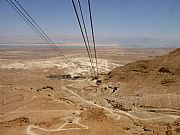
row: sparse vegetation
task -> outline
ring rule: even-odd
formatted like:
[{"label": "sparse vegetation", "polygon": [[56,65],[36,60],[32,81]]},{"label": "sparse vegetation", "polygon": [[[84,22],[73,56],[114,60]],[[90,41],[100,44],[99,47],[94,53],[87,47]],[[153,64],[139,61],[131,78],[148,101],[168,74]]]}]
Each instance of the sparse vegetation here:
[{"label": "sparse vegetation", "polygon": [[168,69],[169,68],[163,67],[159,69],[159,72],[164,73],[166,73],[171,74],[172,72]]},{"label": "sparse vegetation", "polygon": [[131,111],[133,109],[127,108],[123,105],[119,103],[112,100],[106,99],[106,100],[110,105],[111,103],[112,108],[115,109],[121,110],[124,111]]},{"label": "sparse vegetation", "polygon": [[25,117],[18,117],[20,118],[16,118],[12,120],[1,122],[0,121],[0,126],[11,127],[17,127],[28,126],[26,125],[30,124],[30,122],[29,118]]},{"label": "sparse vegetation", "polygon": [[180,133],[180,127],[176,127],[178,128],[175,128],[175,131],[178,133]]},{"label": "sparse vegetation", "polygon": [[53,90],[55,89],[51,86],[45,86],[41,88],[44,89],[48,89]]}]

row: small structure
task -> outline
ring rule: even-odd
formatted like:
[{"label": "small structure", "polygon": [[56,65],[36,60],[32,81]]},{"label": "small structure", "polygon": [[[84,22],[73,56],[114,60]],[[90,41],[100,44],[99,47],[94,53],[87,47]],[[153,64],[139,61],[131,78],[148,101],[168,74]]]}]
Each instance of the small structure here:
[{"label": "small structure", "polygon": [[55,75],[49,74],[51,75],[47,76],[47,78],[60,80],[63,79],[72,79],[71,75],[70,74],[64,75]]}]

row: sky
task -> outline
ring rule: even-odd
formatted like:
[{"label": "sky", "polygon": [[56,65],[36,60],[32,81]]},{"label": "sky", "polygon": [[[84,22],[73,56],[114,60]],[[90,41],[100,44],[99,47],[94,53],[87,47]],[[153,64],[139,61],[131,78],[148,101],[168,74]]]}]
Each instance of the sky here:
[{"label": "sky", "polygon": [[[180,0],[92,0],[92,9],[93,19],[95,31],[96,36],[111,37],[143,37],[173,39],[180,39]],[[72,5],[71,0],[18,0],[21,4],[43,29],[48,35],[55,35],[80,36],[80,32],[79,28]],[[5,0],[0,0],[0,36],[25,35],[30,35],[34,36],[36,35],[33,31],[12,9]],[[88,12],[87,0],[81,0],[89,33],[90,33],[89,19]]]}]

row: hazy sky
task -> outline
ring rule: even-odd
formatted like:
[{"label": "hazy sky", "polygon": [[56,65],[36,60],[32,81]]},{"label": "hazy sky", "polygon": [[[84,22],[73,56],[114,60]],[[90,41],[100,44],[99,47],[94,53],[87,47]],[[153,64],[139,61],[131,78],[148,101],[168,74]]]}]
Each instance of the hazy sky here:
[{"label": "hazy sky", "polygon": [[[180,0],[92,0],[93,14],[96,35],[111,36],[117,36],[144,37],[171,37],[180,38]],[[72,5],[71,0],[18,0],[44,30],[47,33],[53,35],[80,35],[80,31],[75,16]],[[0,0],[0,35],[36,35],[29,27],[11,8],[6,2],[5,0]],[[83,4],[83,9],[85,12],[88,10],[86,0],[81,0]],[[89,23],[88,17],[86,12],[86,22]]]}]

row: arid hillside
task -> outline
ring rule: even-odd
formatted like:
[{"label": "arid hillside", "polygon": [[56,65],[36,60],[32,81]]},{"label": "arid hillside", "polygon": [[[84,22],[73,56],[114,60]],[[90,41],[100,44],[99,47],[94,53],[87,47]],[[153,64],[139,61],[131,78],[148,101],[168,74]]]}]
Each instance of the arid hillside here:
[{"label": "arid hillside", "polygon": [[150,94],[155,93],[163,94],[174,93],[180,93],[180,48],[177,48],[169,53],[169,54],[161,56],[156,56],[158,57],[148,60],[141,60],[133,62],[121,67],[119,67],[113,70],[108,74],[107,81],[116,82],[121,82],[126,84],[126,88],[128,88],[128,90],[126,89],[127,94],[128,93],[137,93],[137,91],[146,93]]},{"label": "arid hillside", "polygon": [[[83,49],[68,49],[62,50],[68,58],[73,61],[74,68],[64,62],[62,58],[57,56],[54,51],[42,48],[31,48],[27,49],[17,48],[3,48],[0,57],[0,135],[63,135],[114,135],[136,135],[155,134],[164,135],[171,134],[175,135],[180,133],[179,121],[180,115],[180,94],[178,94],[178,82],[179,72],[177,62],[173,62],[175,57],[177,61],[179,56],[179,50],[172,51],[170,55],[162,56],[171,51],[170,48],[164,49],[154,49],[150,48],[142,49],[133,48],[129,49],[119,48],[106,48],[98,49],[98,56],[99,80],[94,80],[88,76],[90,72],[90,63]],[[152,82],[148,84],[148,77],[155,81],[157,72],[165,76],[169,77],[175,81],[162,85],[160,80],[155,86]],[[139,67],[136,63],[136,71],[127,71],[133,69],[129,64],[120,68],[116,68],[133,61],[142,60],[147,60],[147,64],[146,71],[143,66]],[[159,63],[166,58],[166,62],[162,63],[163,66],[148,63],[149,59],[154,58],[161,59]],[[121,70],[129,74],[129,78],[123,79],[121,77],[117,78],[115,77],[121,74]],[[167,64],[168,68],[158,71],[160,67],[164,67],[165,63],[171,62],[169,58],[173,59],[172,64]],[[75,73],[82,78],[71,78]],[[146,91],[142,95],[138,94],[141,90]],[[157,86],[161,86],[160,89],[158,94]],[[136,73],[138,76],[139,79],[135,79]],[[109,71],[113,71],[108,76],[107,75]],[[158,68],[152,68],[156,65]],[[165,91],[163,95],[161,91]],[[144,69],[141,72],[140,68]],[[143,78],[145,83],[142,82]],[[171,88],[169,92],[167,91]]]}]

